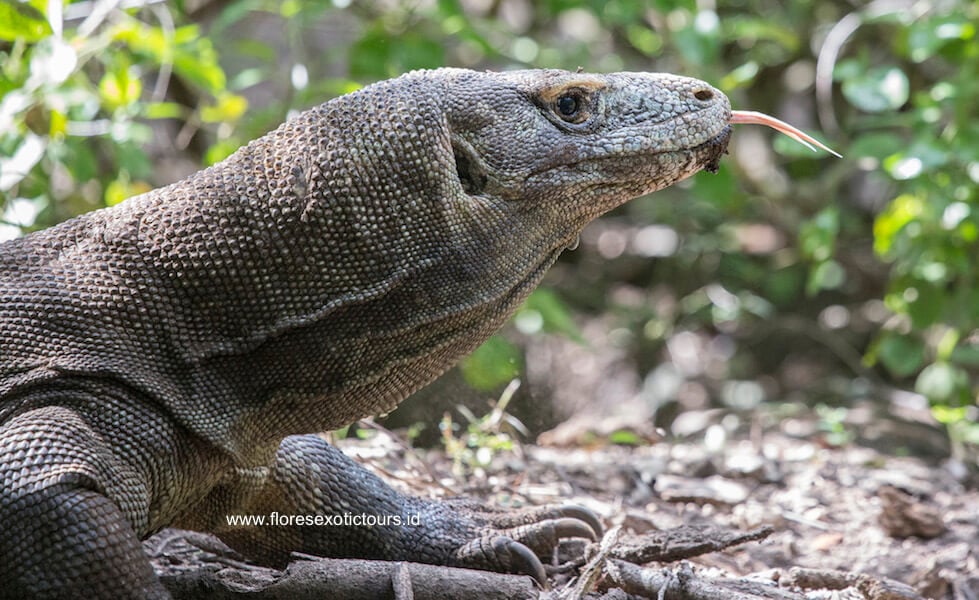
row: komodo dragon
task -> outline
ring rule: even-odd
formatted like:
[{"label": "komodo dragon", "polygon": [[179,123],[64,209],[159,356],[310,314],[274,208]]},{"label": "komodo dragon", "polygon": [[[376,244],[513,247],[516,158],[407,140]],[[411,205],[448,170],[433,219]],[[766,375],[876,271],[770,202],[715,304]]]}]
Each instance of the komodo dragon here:
[{"label": "komodo dragon", "polygon": [[[630,199],[668,186],[703,169],[714,170],[729,140],[731,107],[725,95],[701,81],[665,74],[627,73],[599,75],[551,70],[496,73],[441,69],[415,72],[373,85],[308,110],[218,164],[171,185],[0,245],[0,595],[4,597],[166,597],[139,542],[167,525],[211,532],[260,564],[283,565],[292,550],[326,556],[404,560],[544,576],[540,560],[562,536],[594,537],[601,527],[588,512],[576,507],[546,507],[515,514],[400,495],[314,434],[389,410],[495,333],[589,221]],[[346,527],[230,527],[228,514],[418,515],[422,526]]]}]

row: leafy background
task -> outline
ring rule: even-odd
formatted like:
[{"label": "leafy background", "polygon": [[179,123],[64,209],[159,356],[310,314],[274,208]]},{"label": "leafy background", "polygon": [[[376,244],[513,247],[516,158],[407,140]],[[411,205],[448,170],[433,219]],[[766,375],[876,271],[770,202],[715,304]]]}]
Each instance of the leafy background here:
[{"label": "leafy background", "polygon": [[671,71],[707,79],[730,96],[735,107],[765,111],[817,134],[846,157],[842,160],[811,152],[760,128],[739,127],[718,176],[704,175],[616,210],[587,231],[579,251],[567,254],[512,324],[463,364],[462,377],[483,395],[524,374],[527,339],[555,333],[585,345],[584,325],[600,321],[604,339],[622,353],[643,383],[642,393],[667,381],[675,392],[655,400],[657,425],[669,428],[676,413],[695,405],[749,411],[761,403],[807,407],[819,413],[834,444],[854,437],[840,424],[850,408],[868,402],[886,413],[903,406],[925,406],[949,434],[951,454],[973,461],[979,440],[979,283],[974,260],[979,231],[979,39],[979,2],[834,1],[546,0],[195,1],[67,2],[0,0],[0,239],[8,239],[162,185],[222,158],[303,108],[411,69],[447,66],[502,69],[536,67]]}]

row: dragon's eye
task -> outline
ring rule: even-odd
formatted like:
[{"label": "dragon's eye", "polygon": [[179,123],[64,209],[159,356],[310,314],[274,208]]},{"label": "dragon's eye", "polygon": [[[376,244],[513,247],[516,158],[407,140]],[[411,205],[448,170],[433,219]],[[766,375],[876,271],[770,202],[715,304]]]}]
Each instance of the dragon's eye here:
[{"label": "dragon's eye", "polygon": [[558,98],[556,103],[556,107],[561,117],[567,120],[573,120],[577,114],[579,109],[579,100],[576,95],[566,94]]},{"label": "dragon's eye", "polygon": [[582,125],[591,120],[600,102],[597,94],[593,93],[594,90],[575,85],[564,85],[560,89],[546,90],[540,97],[541,106],[549,112],[549,117],[553,120],[558,120],[569,125]]}]

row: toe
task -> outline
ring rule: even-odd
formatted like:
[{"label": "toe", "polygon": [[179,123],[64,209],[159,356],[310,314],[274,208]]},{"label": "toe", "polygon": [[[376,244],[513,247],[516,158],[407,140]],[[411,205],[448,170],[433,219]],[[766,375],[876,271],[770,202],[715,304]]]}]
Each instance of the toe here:
[{"label": "toe", "polygon": [[563,518],[554,521],[554,528],[556,537],[560,539],[569,538],[585,538],[591,541],[597,541],[598,537],[591,524],[576,518]]},{"label": "toe", "polygon": [[493,548],[499,553],[507,553],[507,561],[510,565],[513,572],[529,575],[535,579],[541,587],[546,587],[547,581],[544,567],[541,561],[533,551],[525,545],[504,536],[500,536],[494,539]]},{"label": "toe", "polygon": [[456,553],[456,560],[459,566],[528,575],[536,580],[541,587],[545,587],[547,582],[546,574],[542,563],[536,554],[527,546],[505,535],[489,535],[471,541],[458,549]]},{"label": "toe", "polygon": [[[590,539],[594,540],[602,537],[604,533],[604,529],[597,515],[592,511],[582,506],[581,505],[559,505],[558,510],[562,516],[580,521],[585,523],[589,526],[593,533]],[[563,535],[560,537],[590,537],[582,535]]]}]

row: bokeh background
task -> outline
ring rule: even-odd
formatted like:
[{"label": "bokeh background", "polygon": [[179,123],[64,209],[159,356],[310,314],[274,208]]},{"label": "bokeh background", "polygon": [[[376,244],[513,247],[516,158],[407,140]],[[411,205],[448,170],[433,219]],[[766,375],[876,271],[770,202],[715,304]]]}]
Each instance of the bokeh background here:
[{"label": "bokeh background", "polygon": [[[586,229],[579,249],[566,253],[511,325],[425,394],[427,415],[409,412],[402,422],[428,421],[431,434],[442,411],[464,402],[478,416],[513,377],[524,383],[508,407],[534,435],[577,415],[621,424],[594,433],[620,443],[643,443],[646,423],[676,437],[735,432],[792,421],[828,444],[875,443],[895,452],[955,458],[973,466],[979,439],[979,275],[976,263],[979,228],[979,3],[964,0],[847,2],[840,0],[619,0],[582,2],[511,0],[157,1],[141,0],[68,2],[0,0],[0,239],[9,239],[168,183],[222,158],[304,108],[411,69],[442,67],[669,71],[706,79],[729,95],[735,108],[765,111],[811,132],[844,155],[843,160],[812,152],[764,128],[739,125],[718,175],[702,174],[680,185],[622,206]],[[881,422],[894,435],[878,436]]]}]

